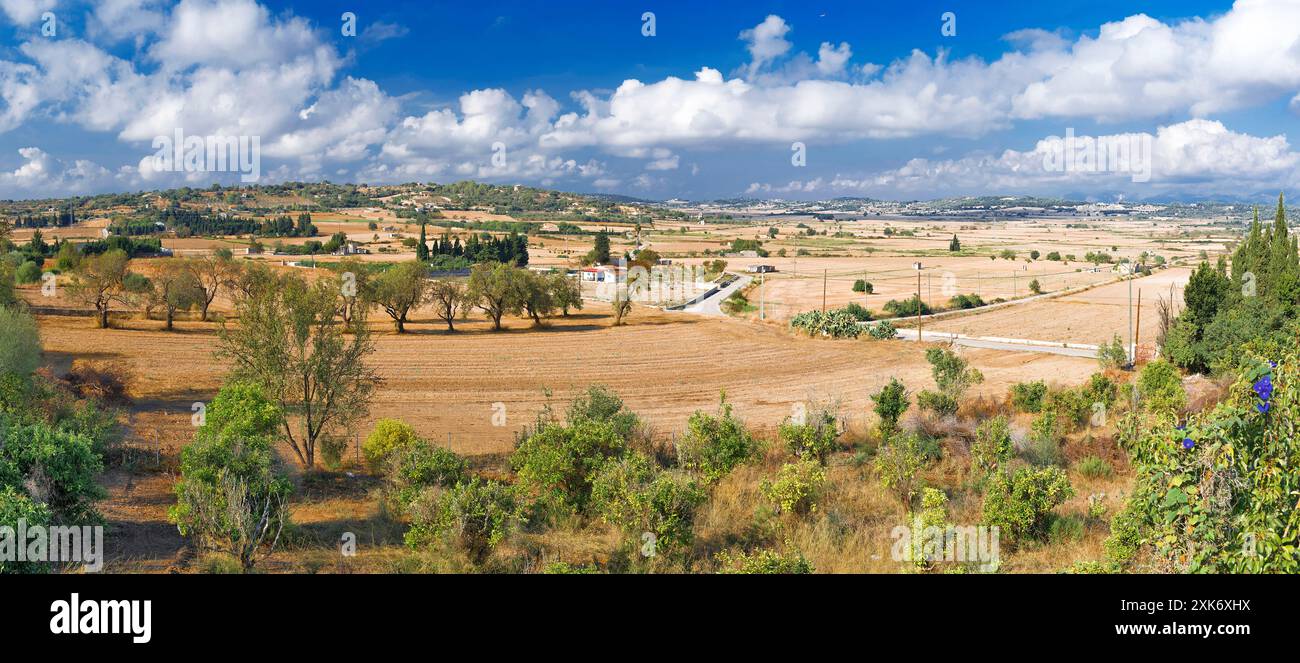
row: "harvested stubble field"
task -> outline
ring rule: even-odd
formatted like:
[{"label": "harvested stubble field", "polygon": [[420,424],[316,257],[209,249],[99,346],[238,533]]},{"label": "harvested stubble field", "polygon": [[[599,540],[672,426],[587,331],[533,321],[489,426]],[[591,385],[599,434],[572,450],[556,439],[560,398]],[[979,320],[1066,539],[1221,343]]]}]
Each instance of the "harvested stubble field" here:
[{"label": "harvested stubble field", "polygon": [[[752,426],[771,429],[791,414],[794,403],[838,398],[849,421],[864,420],[870,405],[868,396],[896,376],[914,389],[933,387],[921,345],[900,342],[830,341],[796,336],[781,327],[637,309],[628,325],[612,328],[610,316],[602,310],[555,319],[539,330],[523,319],[509,320],[507,332],[493,333],[485,320],[458,321],[454,335],[427,315],[416,316],[406,335],[393,334],[383,318],[372,318],[377,344],[372,361],[384,380],[373,401],[370,418],[357,431],[362,436],[377,418],[399,417],[430,439],[451,440],[452,449],[465,454],[502,454],[511,450],[515,431],[530,423],[547,402],[545,390],[551,390],[554,405],[561,408],[578,392],[593,384],[606,384],[655,426],[658,434],[669,439],[695,410],[714,410],[722,392]],[[44,347],[51,358],[66,365],[73,358],[123,361],[135,373],[135,420],[141,435],[157,433],[167,450],[189,442],[191,403],[208,400],[218,389],[228,368],[215,355],[218,324],[182,320],[172,334],[161,330],[162,322],[120,317],[109,331],[94,329],[90,318],[61,315],[39,316]],[[1001,396],[1011,383],[1052,374],[1065,383],[1082,381],[1095,370],[1095,362],[1075,358],[968,349],[963,352],[988,378],[977,392]],[[493,426],[494,403],[505,404],[507,425]]]},{"label": "harvested stubble field", "polygon": [[[1107,343],[1116,333],[1127,341],[1129,324],[1129,287],[1132,286],[1135,322],[1141,324],[1143,345],[1154,343],[1155,330],[1158,322],[1157,297],[1162,297],[1171,300],[1181,307],[1183,289],[1191,273],[1189,268],[1170,268],[1147,277],[1105,285],[1078,293],[1040,300],[979,314],[936,321],[929,329],[978,336],[992,336],[1091,344]],[[1140,293],[1141,297],[1140,319],[1136,304]]]},{"label": "harvested stubble field", "polygon": [[[453,449],[495,468],[512,448],[513,436],[548,403],[543,391],[551,388],[554,407],[562,409],[574,394],[595,382],[610,386],[665,439],[682,429],[692,411],[715,409],[721,391],[750,425],[768,432],[790,414],[796,401],[839,399],[849,426],[860,429],[871,421],[869,396],[894,375],[916,390],[933,386],[921,345],[901,342],[829,341],[797,337],[780,326],[636,310],[627,326],[615,328],[603,309],[556,320],[540,331],[522,319],[509,320],[507,332],[493,333],[486,322],[475,319],[458,324],[454,335],[420,315],[408,335],[396,335],[376,317],[376,350],[372,360],[385,380],[374,399],[369,419],[357,428],[363,436],[377,417],[398,417],[432,440],[449,440]],[[88,317],[43,314],[39,320],[48,363],[55,372],[65,371],[74,359],[121,361],[134,372],[134,400],[127,417],[129,446],[161,454],[166,468],[192,436],[192,404],[209,400],[223,381],[227,367],[215,356],[217,324],[185,321],[172,333],[161,331],[161,323],[122,316],[110,330],[95,329]],[[174,477],[168,472],[140,474],[115,468],[103,477],[109,496],[100,506],[114,531],[109,552],[111,568],[121,571],[160,571],[186,565],[183,541],[166,519]],[[324,486],[309,486],[294,506],[294,521],[306,543],[287,546],[264,563],[263,569],[304,571],[316,556],[338,565],[328,546],[343,530],[366,532],[384,525],[370,479],[363,475]],[[814,528],[798,533],[821,570],[896,570],[887,555],[888,530],[901,518],[894,503],[856,469],[845,467],[833,473],[845,500],[867,501],[880,514],[851,541],[829,544]],[[1079,383],[1095,370],[1095,362],[1064,357],[966,349],[964,353],[988,378],[975,392],[1000,397],[1012,383],[1048,374],[1065,383]],[[373,542],[352,569],[383,570],[404,554],[399,534],[370,532]],[[754,495],[737,494],[710,507],[704,521],[716,529],[736,528],[739,513],[752,506]],[[493,403],[506,405],[507,425],[493,426]],[[574,536],[573,545],[595,545],[591,539]],[[737,477],[736,491],[753,489]],[[564,543],[551,539],[546,545],[564,550]]]}]

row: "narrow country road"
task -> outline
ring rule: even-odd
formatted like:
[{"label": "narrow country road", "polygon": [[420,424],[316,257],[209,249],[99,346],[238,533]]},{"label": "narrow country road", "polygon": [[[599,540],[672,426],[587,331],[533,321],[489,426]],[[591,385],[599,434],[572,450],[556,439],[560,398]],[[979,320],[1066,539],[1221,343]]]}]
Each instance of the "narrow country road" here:
[{"label": "narrow country road", "polygon": [[720,307],[720,303],[733,293],[745,287],[752,281],[752,277],[739,275],[737,279],[731,284],[719,290],[707,298],[683,308],[682,311],[713,316],[725,316]]}]

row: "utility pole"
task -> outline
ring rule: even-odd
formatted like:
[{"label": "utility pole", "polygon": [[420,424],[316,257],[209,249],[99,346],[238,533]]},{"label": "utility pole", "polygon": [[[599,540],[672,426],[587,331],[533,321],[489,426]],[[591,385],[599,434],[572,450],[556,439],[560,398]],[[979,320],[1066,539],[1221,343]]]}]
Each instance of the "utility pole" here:
[{"label": "utility pole", "polygon": [[1133,303],[1133,296],[1132,279],[1131,274],[1128,280],[1128,293],[1129,297],[1128,310],[1128,321],[1129,343],[1130,354],[1129,359],[1130,366],[1135,362],[1132,354],[1134,338]]},{"label": "utility pole", "polygon": [[1137,347],[1140,342],[1140,330],[1141,304],[1142,294],[1140,289],[1138,290],[1137,307],[1135,328],[1134,347],[1133,351],[1134,357],[1134,363],[1136,367],[1137,351]]},{"label": "utility pole", "polygon": [[765,320],[765,274],[760,274],[760,320]]},{"label": "utility pole", "polygon": [[827,276],[828,270],[824,268],[823,289],[823,300],[822,311],[824,314],[826,310],[827,288]]},{"label": "utility pole", "polygon": [[922,343],[922,314],[923,304],[921,298],[921,277],[922,263],[918,262],[913,264],[917,272],[917,300],[918,304],[917,311],[917,321],[918,343]]}]

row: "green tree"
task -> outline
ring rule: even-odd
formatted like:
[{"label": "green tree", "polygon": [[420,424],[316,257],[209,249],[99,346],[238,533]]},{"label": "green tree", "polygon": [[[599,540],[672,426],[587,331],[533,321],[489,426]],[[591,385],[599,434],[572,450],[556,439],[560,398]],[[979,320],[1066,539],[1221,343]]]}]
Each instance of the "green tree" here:
[{"label": "green tree", "polygon": [[218,355],[233,361],[235,377],[257,383],[285,414],[284,434],[303,467],[314,468],[316,444],[322,436],[367,415],[370,398],[381,379],[364,361],[374,349],[362,311],[348,324],[337,321],[337,294],[330,283],[321,280],[310,286],[299,277],[290,277],[278,288],[244,300],[238,306],[239,327],[222,327]]},{"label": "green tree", "polygon": [[949,244],[948,250],[951,252],[961,252],[961,244],[956,234],[954,234]]},{"label": "green tree", "polygon": [[30,375],[39,365],[41,353],[41,345],[37,323],[31,315],[17,309],[0,306],[0,376],[11,374],[22,376]]},{"label": "green tree", "polygon": [[175,314],[179,311],[186,311],[201,305],[206,299],[206,292],[193,273],[183,262],[173,259],[162,261],[148,288],[146,295],[151,307],[161,307],[165,314],[165,329],[171,331],[174,327]]},{"label": "green tree", "polygon": [[492,321],[494,332],[502,329],[501,318],[507,314],[517,313],[523,308],[519,297],[520,289],[517,284],[519,279],[518,268],[499,262],[478,263],[472,267],[467,290],[467,299],[485,312]]},{"label": "green tree", "polygon": [[177,503],[169,509],[169,519],[186,535],[203,548],[225,552],[236,558],[245,570],[252,569],[259,555],[272,553],[289,518],[288,500],[292,489],[290,481],[280,466],[273,448],[276,430],[281,426],[283,416],[278,406],[256,384],[235,382],[225,385],[206,410],[206,421],[195,433],[194,441],[181,450],[181,478],[175,486]]},{"label": "green tree", "polygon": [[426,229],[426,224],[421,221],[420,228],[420,234],[416,250],[416,260],[421,263],[429,262],[430,254],[427,242]]},{"label": "green tree", "polygon": [[873,409],[881,421],[879,425],[881,437],[886,439],[893,435],[898,429],[898,422],[902,415],[909,407],[909,396],[904,385],[896,378],[892,378],[880,391],[870,397],[875,404]]},{"label": "green tree", "polygon": [[433,305],[436,315],[446,323],[449,331],[454,331],[454,320],[464,307],[469,305],[466,286],[462,282],[446,279],[433,281],[429,286],[429,300]]},{"label": "green tree", "polygon": [[425,301],[428,295],[429,281],[427,277],[427,264],[417,261],[407,261],[389,269],[373,280],[370,285],[370,299],[382,308],[394,321],[397,334],[404,333],[410,312],[420,307]]},{"label": "green tree", "polygon": [[127,294],[124,287],[124,281],[128,272],[129,257],[123,250],[113,250],[98,255],[85,258],[81,263],[69,288],[70,294],[75,300],[90,306],[96,311],[98,327],[102,329],[108,328],[110,307],[115,303],[126,303]]}]

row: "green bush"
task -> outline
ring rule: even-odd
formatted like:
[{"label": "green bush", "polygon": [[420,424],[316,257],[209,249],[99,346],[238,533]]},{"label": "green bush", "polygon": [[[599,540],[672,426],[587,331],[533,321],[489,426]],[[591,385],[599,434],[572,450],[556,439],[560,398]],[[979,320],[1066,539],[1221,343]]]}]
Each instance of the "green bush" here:
[{"label": "green bush", "polygon": [[0,375],[13,373],[22,376],[30,375],[39,366],[41,347],[38,328],[35,319],[27,313],[13,309],[0,307]]},{"label": "green bush", "polygon": [[820,464],[812,459],[783,464],[773,480],[763,482],[761,489],[764,495],[773,502],[779,512],[791,514],[804,515],[815,511],[824,490],[826,479],[826,469]]},{"label": "green bush", "polygon": [[938,392],[928,390],[924,390],[918,394],[917,404],[920,409],[930,411],[940,416],[948,416],[955,415],[959,408],[958,402],[952,396]]},{"label": "green bush", "polygon": [[1082,476],[1093,479],[1110,478],[1113,474],[1113,468],[1109,462],[1095,455],[1090,455],[1079,460],[1076,465],[1076,469]]},{"label": "green bush", "polygon": [[819,336],[833,338],[856,338],[861,335],[862,329],[855,315],[844,309],[837,309],[824,312],[818,311],[810,311],[798,314],[791,319],[790,326],[794,329],[801,330],[813,336]]},{"label": "green bush", "polygon": [[879,449],[874,462],[874,468],[884,488],[893,492],[905,510],[910,510],[912,499],[918,488],[918,474],[926,466],[927,458],[922,441],[916,434],[897,434],[890,437]]},{"label": "green bush", "polygon": [[1053,466],[1037,469],[1021,468],[1009,477],[1006,473],[995,474],[986,488],[983,510],[983,521],[986,525],[999,527],[1002,536],[1006,537],[1013,543],[1019,543],[1043,537],[1051,511],[1073,496],[1074,492],[1064,471]]},{"label": "green bush", "polygon": [[814,573],[814,568],[810,561],[798,551],[783,553],[768,549],[747,553],[741,552],[733,555],[725,551],[720,552],[717,557],[723,568],[718,572],[724,574],[798,575]]},{"label": "green bush", "polygon": [[468,462],[450,450],[418,438],[414,443],[398,449],[389,457],[386,480],[390,495],[396,504],[403,510],[427,487],[451,487],[466,480],[468,473]]},{"label": "green bush", "polygon": [[787,419],[779,427],[779,436],[789,452],[801,458],[816,460],[825,464],[827,456],[834,450],[839,434],[835,413],[829,410],[819,410],[807,414],[808,422],[800,424]]},{"label": "green bush", "polygon": [[40,281],[43,273],[40,265],[33,261],[29,261],[22,264],[16,271],[16,282],[20,284],[32,284]]},{"label": "green bush", "polygon": [[866,322],[872,320],[872,312],[856,302],[851,302],[842,309],[848,314],[854,318],[857,322]]},{"label": "green bush", "polygon": [[880,431],[883,437],[887,437],[897,430],[899,420],[909,406],[908,394],[904,385],[897,378],[891,378],[890,382],[875,394],[871,395],[871,400],[875,403],[873,410],[880,420]]},{"label": "green bush", "polygon": [[385,462],[393,453],[411,446],[417,441],[418,437],[412,427],[399,420],[391,419],[380,419],[376,424],[374,429],[362,444],[362,452],[367,464],[374,473],[381,470]]},{"label": "green bush", "polygon": [[886,320],[871,326],[868,333],[872,338],[880,340],[891,340],[897,337],[897,329],[890,321]]},{"label": "green bush", "polygon": [[611,424],[619,436],[629,440],[640,423],[636,414],[627,409],[620,397],[603,385],[592,385],[585,392],[574,399],[566,413],[568,422],[586,421],[605,422]]},{"label": "green bush", "polygon": [[639,453],[632,453],[620,459],[607,462],[592,483],[592,508],[606,522],[620,529],[633,541],[640,541],[645,533],[653,534],[653,555],[672,556],[690,547],[693,540],[693,529],[696,510],[708,497],[695,481],[679,473],[658,471],[647,457]]},{"label": "green bush", "polygon": [[426,488],[413,502],[410,508],[411,526],[404,538],[406,545],[416,548],[439,542],[450,543],[467,554],[476,563],[481,563],[521,524],[522,512],[513,488],[505,484],[477,477],[448,489]]},{"label": "green bush", "polygon": [[922,315],[928,315],[932,313],[932,309],[915,295],[913,296],[905,300],[891,300],[887,302],[883,308],[887,312],[896,317],[906,317],[918,315],[918,306]]},{"label": "green bush", "polygon": [[1175,416],[1186,404],[1186,394],[1182,386],[1181,378],[1176,367],[1164,360],[1156,360],[1146,365],[1140,374],[1137,385],[1139,393],[1146,408],[1151,412],[1168,416]]},{"label": "green bush", "polygon": [[511,463],[518,476],[519,486],[522,490],[556,515],[585,512],[590,498],[592,480],[607,460],[623,456],[627,449],[627,443],[612,422],[581,419],[568,426],[551,423],[524,439],[511,457]]},{"label": "green bush", "polygon": [[53,520],[67,523],[86,524],[99,519],[93,504],[105,494],[95,479],[102,468],[102,458],[96,450],[96,443],[89,436],[38,422],[21,424],[19,417],[0,413],[0,485],[24,494],[36,504],[48,509]]},{"label": "green bush", "polygon": [[874,288],[872,284],[863,279],[857,279],[854,283],[852,290],[856,293],[872,294],[874,292]]},{"label": "green bush", "polygon": [[1098,361],[1103,369],[1119,369],[1127,367],[1129,363],[1128,350],[1120,336],[1117,333],[1109,343],[1104,342],[1100,344],[1098,352]]},{"label": "green bush", "polygon": [[237,559],[245,570],[252,568],[259,553],[265,548],[271,553],[289,518],[288,500],[293,488],[274,450],[274,443],[282,421],[280,411],[258,386],[239,382],[226,384],[207,408],[205,424],[196,431],[193,442],[182,449],[180,469],[181,477],[175,487],[177,501],[167,514],[184,536],[191,537],[199,547],[224,552]]},{"label": "green bush", "polygon": [[[32,501],[31,498],[14,486],[2,485],[0,489],[0,527],[8,527],[17,530],[19,519],[24,521],[27,528],[51,525],[52,514],[44,504]],[[0,574],[41,573],[48,571],[48,563],[34,561],[20,561],[9,559],[7,555],[0,555]],[[27,542],[20,542],[16,545],[27,545]]]},{"label": "green bush", "polygon": [[733,415],[731,405],[724,402],[720,407],[719,417],[697,411],[688,419],[686,432],[676,444],[679,462],[683,468],[700,473],[706,481],[713,482],[730,473],[732,469],[754,457],[759,450],[758,442],[750,435],[743,422]]},{"label": "green bush", "polygon": [[1003,416],[997,416],[980,424],[976,430],[976,438],[970,449],[972,466],[985,474],[989,474],[1003,467],[1013,454],[1012,438],[1008,419]]},{"label": "green bush", "polygon": [[1048,390],[1046,384],[1042,381],[1016,383],[1012,386],[1010,392],[1013,407],[1018,411],[1028,413],[1039,413],[1042,408],[1044,398]]}]

